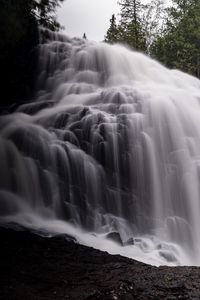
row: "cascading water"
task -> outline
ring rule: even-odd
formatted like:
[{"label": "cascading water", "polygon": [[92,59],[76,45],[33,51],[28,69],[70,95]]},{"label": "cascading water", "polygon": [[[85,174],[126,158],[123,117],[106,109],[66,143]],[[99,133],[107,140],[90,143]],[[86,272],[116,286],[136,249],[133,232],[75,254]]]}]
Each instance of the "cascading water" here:
[{"label": "cascading water", "polygon": [[[0,224],[18,224],[45,233],[67,233],[76,237],[78,241],[113,253],[117,253],[155,264],[200,264],[200,81],[179,71],[171,71],[142,54],[131,51],[121,46],[111,46],[103,43],[99,44],[49,33],[49,42],[40,45],[39,60],[38,91],[34,102],[19,107],[17,112],[0,118],[0,164],[1,168],[0,185]],[[106,238],[107,233],[118,232],[124,247]],[[130,237],[134,241],[131,246]]]}]

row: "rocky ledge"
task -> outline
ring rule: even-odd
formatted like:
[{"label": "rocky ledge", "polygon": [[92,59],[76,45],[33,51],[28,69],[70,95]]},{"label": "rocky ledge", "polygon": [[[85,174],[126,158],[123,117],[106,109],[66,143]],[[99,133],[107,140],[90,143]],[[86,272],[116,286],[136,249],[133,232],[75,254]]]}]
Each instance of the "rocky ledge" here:
[{"label": "rocky ledge", "polygon": [[69,299],[91,299],[100,299],[104,300],[111,299],[159,299],[200,299],[200,268],[196,267],[155,267],[148,265],[117,255],[113,255],[90,248],[76,244],[72,241],[68,241],[63,237],[45,238],[26,232],[17,232],[7,229],[0,229],[0,299],[5,300],[47,300],[58,299],[62,300]]}]

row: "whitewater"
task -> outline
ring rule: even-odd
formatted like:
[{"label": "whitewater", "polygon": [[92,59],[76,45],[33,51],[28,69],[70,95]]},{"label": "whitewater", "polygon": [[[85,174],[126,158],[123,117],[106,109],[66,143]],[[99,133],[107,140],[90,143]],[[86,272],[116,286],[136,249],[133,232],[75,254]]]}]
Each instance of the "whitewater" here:
[{"label": "whitewater", "polygon": [[74,237],[80,243],[116,254],[127,256],[153,265],[200,265],[200,80],[177,70],[170,70],[146,56],[120,45],[111,45],[91,42],[58,34],[47,32],[48,37],[46,41],[40,44],[38,51],[38,76],[35,95],[31,102],[22,105],[13,113],[0,117],[0,225],[8,227],[22,226],[45,236],[60,234],[67,234]]}]

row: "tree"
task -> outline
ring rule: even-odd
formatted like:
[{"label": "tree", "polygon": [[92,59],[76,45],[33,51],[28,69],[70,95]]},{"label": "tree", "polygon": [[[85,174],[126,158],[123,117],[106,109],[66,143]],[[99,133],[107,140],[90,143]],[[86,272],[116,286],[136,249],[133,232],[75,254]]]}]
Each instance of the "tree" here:
[{"label": "tree", "polygon": [[105,37],[105,41],[110,43],[121,42],[126,44],[135,49],[140,50],[150,55],[150,49],[153,42],[158,35],[161,30],[163,17],[165,11],[163,7],[163,0],[150,0],[146,4],[142,4],[139,0],[122,0],[118,3],[121,7],[120,20],[118,25],[114,14],[110,20],[110,26]]},{"label": "tree", "polygon": [[30,2],[32,14],[35,16],[39,24],[54,31],[60,29],[60,25],[57,21],[56,19],[55,12],[56,8],[65,0],[27,0]]},{"label": "tree", "polygon": [[2,107],[6,107],[17,102],[24,102],[31,98],[33,92],[36,67],[36,56],[34,50],[39,42],[38,24],[56,31],[60,25],[56,22],[55,13],[56,6],[64,0],[55,1],[51,0],[39,0],[0,0],[0,59],[1,73],[0,77],[1,85],[1,93],[7,96],[6,97],[2,97],[0,105],[0,112]]},{"label": "tree", "polygon": [[120,25],[122,33],[121,35],[122,37],[122,41],[124,42],[133,48],[139,50],[146,51],[147,48],[145,36],[143,25],[141,21],[141,12],[144,7],[138,0],[120,0],[122,1],[118,3],[121,7],[121,14]]},{"label": "tree", "polygon": [[126,44],[132,48],[146,52],[147,48],[145,35],[141,17],[142,10],[144,7],[139,0],[122,0],[118,3],[121,7],[121,10],[119,23],[117,24],[115,15],[113,14],[110,20],[110,26],[105,37],[105,41],[111,43],[121,42]]},{"label": "tree", "polygon": [[162,29],[165,16],[165,13],[164,4],[163,0],[150,0],[152,1],[146,3],[142,8],[141,15],[141,21],[143,25],[143,28],[145,36],[147,51],[146,51],[149,56],[150,54],[150,50],[151,46],[154,41],[162,32],[163,28]]},{"label": "tree", "polygon": [[164,63],[167,67],[179,69],[192,74],[200,78],[200,0],[172,0],[172,5],[169,7],[165,7],[163,0],[150,0],[145,4],[141,4],[140,0],[120,0],[121,11],[119,23],[117,25],[115,16],[113,15],[110,21],[110,26],[107,32],[106,41],[111,43],[116,42],[122,42],[137,50],[142,51]]},{"label": "tree", "polygon": [[153,44],[151,49],[151,53],[154,57],[158,59],[166,65],[171,68],[176,68],[200,77],[200,9],[200,2],[196,0],[173,0],[173,6],[167,9],[166,27],[163,32],[162,36],[158,37]]},{"label": "tree", "polygon": [[117,24],[116,23],[116,19],[115,14],[113,14],[110,20],[110,26],[105,37],[105,42],[112,43],[110,44],[115,43],[119,41],[119,29]]}]

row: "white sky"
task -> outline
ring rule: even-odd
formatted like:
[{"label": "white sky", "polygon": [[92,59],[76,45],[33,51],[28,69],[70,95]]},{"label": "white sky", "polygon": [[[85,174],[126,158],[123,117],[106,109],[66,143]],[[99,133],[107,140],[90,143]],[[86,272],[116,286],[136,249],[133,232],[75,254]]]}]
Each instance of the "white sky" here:
[{"label": "white sky", "polygon": [[118,14],[120,10],[120,6],[117,4],[118,0],[65,0],[62,6],[57,10],[58,20],[65,28],[64,32],[70,36],[82,37],[84,32],[85,32],[89,40],[101,41],[103,40],[107,30],[109,27],[109,21],[113,13]]}]

